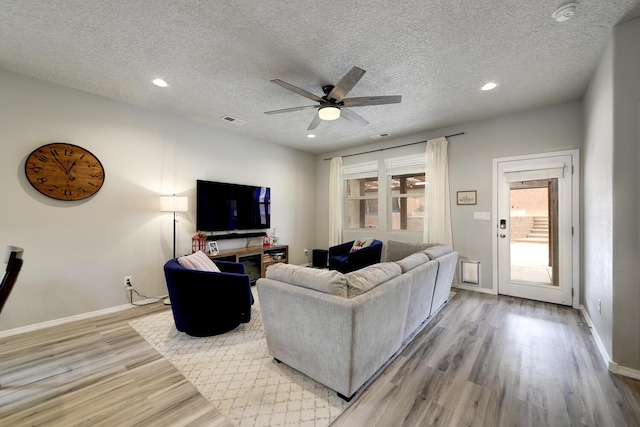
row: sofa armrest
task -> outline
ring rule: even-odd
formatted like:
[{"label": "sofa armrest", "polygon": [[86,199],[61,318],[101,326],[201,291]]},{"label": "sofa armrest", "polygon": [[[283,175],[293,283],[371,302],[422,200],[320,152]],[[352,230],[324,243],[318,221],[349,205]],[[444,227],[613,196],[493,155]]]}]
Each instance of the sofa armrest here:
[{"label": "sofa armrest", "polygon": [[244,264],[230,261],[214,260],[214,264],[224,273],[228,273],[245,274]]},{"label": "sofa armrest", "polygon": [[433,316],[448,299],[455,273],[459,253],[454,251],[441,256],[435,259],[439,265],[436,278],[435,286],[430,315]]},{"label": "sofa armrest", "polygon": [[329,248],[329,257],[339,255],[344,255],[349,253],[353,245],[354,241],[349,241],[351,242],[346,242]]}]

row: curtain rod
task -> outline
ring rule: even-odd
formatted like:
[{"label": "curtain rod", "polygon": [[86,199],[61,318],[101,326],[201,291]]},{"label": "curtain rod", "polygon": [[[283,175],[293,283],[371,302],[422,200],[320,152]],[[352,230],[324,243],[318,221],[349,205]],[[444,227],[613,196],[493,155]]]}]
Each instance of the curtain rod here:
[{"label": "curtain rod", "polygon": [[[340,156],[341,157],[349,157],[377,152],[398,148],[424,143],[428,142],[428,140],[421,141],[400,145],[389,147],[368,151]],[[448,138],[465,134],[465,132],[458,133],[444,136],[446,138]],[[330,160],[333,158],[325,158],[323,160]]]}]

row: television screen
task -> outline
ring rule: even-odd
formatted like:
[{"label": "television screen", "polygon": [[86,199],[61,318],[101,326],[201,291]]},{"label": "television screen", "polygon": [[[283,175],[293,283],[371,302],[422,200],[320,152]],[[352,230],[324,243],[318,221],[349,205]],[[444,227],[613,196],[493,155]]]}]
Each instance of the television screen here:
[{"label": "television screen", "polygon": [[270,188],[236,184],[197,180],[197,201],[196,224],[198,231],[219,231],[252,230],[266,229],[270,228]]}]

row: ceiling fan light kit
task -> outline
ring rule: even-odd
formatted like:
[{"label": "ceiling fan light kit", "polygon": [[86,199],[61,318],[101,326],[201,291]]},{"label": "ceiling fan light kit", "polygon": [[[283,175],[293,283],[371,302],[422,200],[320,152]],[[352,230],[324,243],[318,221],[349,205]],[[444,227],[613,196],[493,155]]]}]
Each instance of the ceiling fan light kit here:
[{"label": "ceiling fan light kit", "polygon": [[320,107],[318,113],[320,119],[327,121],[331,121],[340,118],[340,108],[333,106],[326,106],[324,107]]},{"label": "ceiling fan light kit", "polygon": [[562,6],[551,15],[558,22],[563,22],[571,18],[575,14],[576,10],[579,5],[578,3],[569,3]]},{"label": "ceiling fan light kit", "polygon": [[264,113],[269,115],[311,109],[318,109],[307,130],[313,130],[323,121],[331,121],[342,117],[349,121],[361,126],[367,126],[369,122],[349,108],[354,107],[400,103],[402,96],[398,95],[392,96],[375,96],[346,98],[346,96],[362,77],[366,71],[357,67],[353,67],[336,85],[323,85],[322,89],[325,95],[320,97],[312,93],[278,79],[270,80],[276,84],[318,103],[318,104],[268,111]]}]

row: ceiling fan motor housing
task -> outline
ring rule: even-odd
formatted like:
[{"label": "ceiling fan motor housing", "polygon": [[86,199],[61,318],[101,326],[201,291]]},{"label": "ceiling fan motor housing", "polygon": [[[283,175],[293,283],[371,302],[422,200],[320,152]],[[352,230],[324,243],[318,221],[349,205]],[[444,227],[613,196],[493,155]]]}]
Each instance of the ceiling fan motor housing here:
[{"label": "ceiling fan motor housing", "polygon": [[325,95],[327,95],[334,89],[334,85],[325,85],[321,87]]}]

